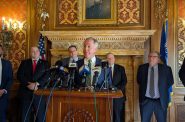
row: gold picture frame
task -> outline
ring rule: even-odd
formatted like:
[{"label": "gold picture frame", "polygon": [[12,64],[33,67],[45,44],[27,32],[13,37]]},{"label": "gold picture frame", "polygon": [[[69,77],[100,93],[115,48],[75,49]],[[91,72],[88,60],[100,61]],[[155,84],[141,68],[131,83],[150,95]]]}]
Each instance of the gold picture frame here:
[{"label": "gold picture frame", "polygon": [[117,24],[117,0],[79,0],[78,3],[78,20],[79,18],[78,25],[80,26],[87,25],[100,25],[113,24]]}]

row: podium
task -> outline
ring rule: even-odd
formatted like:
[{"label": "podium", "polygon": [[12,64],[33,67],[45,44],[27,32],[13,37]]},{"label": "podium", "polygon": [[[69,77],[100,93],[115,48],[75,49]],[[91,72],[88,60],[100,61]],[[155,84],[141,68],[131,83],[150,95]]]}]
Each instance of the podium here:
[{"label": "podium", "polygon": [[[96,122],[96,120],[99,122],[111,122],[113,115],[112,106],[113,108],[113,98],[119,98],[123,96],[121,90],[115,91],[108,91],[110,92],[105,91],[93,92],[95,91],[85,90],[70,91],[64,90],[54,90],[48,107],[46,119],[46,122]],[[34,93],[38,95],[43,95],[48,97],[50,93],[50,90],[39,90]]]}]

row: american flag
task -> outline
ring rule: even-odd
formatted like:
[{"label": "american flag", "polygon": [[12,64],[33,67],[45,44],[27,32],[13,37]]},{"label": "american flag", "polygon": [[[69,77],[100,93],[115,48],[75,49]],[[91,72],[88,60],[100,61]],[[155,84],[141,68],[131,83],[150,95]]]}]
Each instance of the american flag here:
[{"label": "american flag", "polygon": [[46,60],[46,54],[44,40],[44,38],[41,33],[39,39],[38,47],[40,51],[40,58],[44,60]]}]

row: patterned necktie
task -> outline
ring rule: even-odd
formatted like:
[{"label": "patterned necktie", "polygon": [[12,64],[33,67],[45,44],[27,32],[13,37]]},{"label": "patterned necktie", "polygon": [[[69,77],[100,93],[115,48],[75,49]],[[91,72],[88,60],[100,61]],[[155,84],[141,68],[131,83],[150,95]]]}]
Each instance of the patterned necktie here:
[{"label": "patterned necktie", "polygon": [[33,60],[33,73],[34,73],[36,68],[37,62],[37,60]]},{"label": "patterned necktie", "polygon": [[86,85],[88,86],[91,86],[91,66],[92,62],[91,59],[89,60],[88,61],[89,72],[90,72],[88,76],[87,74],[86,83],[87,81]]},{"label": "patterned necktie", "polygon": [[150,76],[150,86],[149,93],[152,98],[155,96],[154,82],[154,69],[155,68],[151,67]]}]

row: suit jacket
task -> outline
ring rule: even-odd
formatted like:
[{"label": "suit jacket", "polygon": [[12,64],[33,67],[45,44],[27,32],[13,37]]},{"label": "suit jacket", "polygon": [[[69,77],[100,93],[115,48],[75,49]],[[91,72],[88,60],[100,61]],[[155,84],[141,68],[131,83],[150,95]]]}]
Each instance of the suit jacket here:
[{"label": "suit jacket", "polygon": [[[158,84],[160,97],[160,101],[163,108],[164,109],[166,109],[168,105],[168,93],[169,95],[168,91],[169,87],[171,87],[173,85],[174,81],[172,71],[170,67],[163,64],[158,64]],[[137,76],[137,81],[139,85],[139,101],[141,104],[144,103],[144,102],[146,98],[145,96],[147,87],[147,80],[149,64],[147,62],[146,64],[140,65],[138,69]]]},{"label": "suit jacket", "polygon": [[[123,66],[116,64],[114,64],[114,69],[112,69],[113,71],[113,77],[111,82],[110,79],[110,75],[108,70],[107,79],[109,83],[112,82],[111,85],[113,86],[110,86],[118,89],[122,91],[123,95],[123,99],[125,102],[126,98],[126,94],[125,92],[126,88],[125,90],[126,87],[127,79],[125,71],[125,68]],[[97,83],[99,88],[101,88],[102,85],[105,78],[104,79],[105,71],[102,69],[101,73],[98,79],[98,83]]]},{"label": "suit jacket", "polygon": [[[70,61],[70,57],[68,57],[61,60],[59,60],[54,64],[57,65],[65,67],[68,67]],[[79,60],[82,58],[78,57],[78,61]]]},{"label": "suit jacket", "polygon": [[22,92],[28,92],[32,93],[34,91],[32,91],[27,88],[28,82],[37,82],[41,85],[38,86],[41,88],[43,88],[43,85],[44,87],[46,81],[46,77],[45,73],[46,69],[48,69],[49,65],[48,67],[48,62],[43,60],[39,59],[36,66],[35,72],[33,74],[32,59],[26,59],[28,60],[23,60],[20,65],[17,73],[17,78],[20,82],[20,90],[22,90]]},{"label": "suit jacket", "polygon": [[183,62],[183,63],[179,71],[179,77],[185,87],[185,58]]},{"label": "suit jacket", "polygon": [[[79,75],[79,71],[80,67],[82,67],[84,64],[84,58],[77,61],[77,71],[75,73],[75,85],[76,87],[80,87],[85,86],[85,83],[82,82],[82,76]],[[100,59],[96,57],[95,67],[96,66],[101,66],[101,59]]]},{"label": "suit jacket", "polygon": [[10,62],[10,61],[2,59],[1,58],[2,64],[2,77],[1,82],[0,89],[4,89],[8,91],[6,92],[9,93],[9,90],[13,82],[13,75],[12,66]]}]

